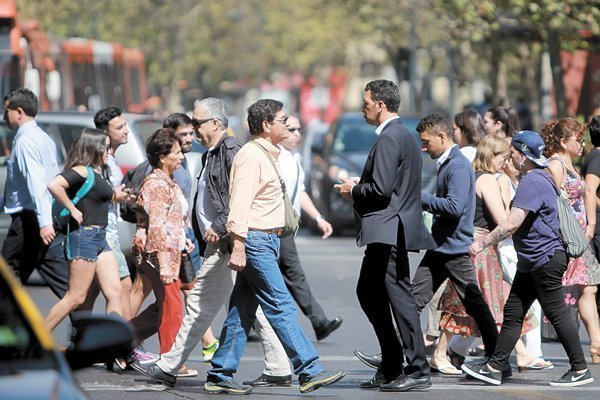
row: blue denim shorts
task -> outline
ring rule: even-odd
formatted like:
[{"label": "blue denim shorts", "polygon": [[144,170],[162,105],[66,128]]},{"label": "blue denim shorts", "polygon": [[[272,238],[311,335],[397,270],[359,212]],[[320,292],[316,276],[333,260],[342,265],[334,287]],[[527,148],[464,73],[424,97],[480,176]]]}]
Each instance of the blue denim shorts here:
[{"label": "blue denim shorts", "polygon": [[82,259],[89,261],[96,261],[99,255],[104,252],[111,251],[111,248],[106,239],[105,228],[96,226],[80,226],[77,230],[70,232],[65,242],[65,253],[67,260]]}]

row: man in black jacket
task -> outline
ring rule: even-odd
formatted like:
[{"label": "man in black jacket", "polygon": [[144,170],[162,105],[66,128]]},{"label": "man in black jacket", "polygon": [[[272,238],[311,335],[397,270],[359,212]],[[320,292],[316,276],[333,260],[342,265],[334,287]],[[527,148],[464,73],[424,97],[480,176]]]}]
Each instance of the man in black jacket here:
[{"label": "man in black jacket", "polygon": [[233,284],[232,272],[228,267],[230,252],[229,238],[225,226],[229,209],[229,175],[234,156],[242,145],[235,137],[227,135],[228,119],[226,107],[222,100],[214,98],[207,98],[198,102],[193,114],[192,123],[197,138],[208,150],[203,156],[203,167],[198,182],[197,192],[193,200],[192,220],[195,234],[200,243],[200,250],[204,260],[193,289],[188,296],[185,316],[175,342],[169,352],[162,354],[157,363],[145,366],[135,363],[131,365],[146,376],[172,387],[176,381],[176,374],[198,343],[231,292]]},{"label": "man in black jacket", "polygon": [[[357,221],[357,244],[366,248],[357,285],[357,295],[362,308],[373,326],[381,348],[382,360],[377,372],[371,380],[361,383],[361,388],[378,388],[383,391],[404,391],[427,388],[431,384],[417,306],[411,288],[408,252],[436,247],[423,222],[421,208],[421,180],[422,160],[420,150],[415,138],[402,123],[397,113],[400,103],[399,89],[392,81],[376,80],[368,83],[365,88],[362,110],[364,118],[369,124],[377,126],[376,132],[379,136],[368,157],[361,178],[341,179],[343,183],[336,185],[342,196],[354,201],[355,216]],[[393,319],[397,322],[401,343],[394,328]],[[404,358],[408,366],[403,367]]]}]

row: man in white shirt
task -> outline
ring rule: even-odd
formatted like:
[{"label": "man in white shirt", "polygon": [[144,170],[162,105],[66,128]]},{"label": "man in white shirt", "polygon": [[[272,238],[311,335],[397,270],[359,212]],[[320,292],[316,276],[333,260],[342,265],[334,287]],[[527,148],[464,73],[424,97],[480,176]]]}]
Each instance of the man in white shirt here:
[{"label": "man in white shirt", "polygon": [[38,270],[52,291],[61,299],[67,290],[67,265],[61,245],[64,239],[63,235],[54,231],[52,220],[52,198],[47,189],[48,182],[60,172],[56,154],[56,144],[35,122],[38,101],[36,96],[28,89],[20,88],[6,94],[4,98],[4,118],[9,128],[17,131],[7,165],[7,176],[4,191],[5,200],[4,213],[11,215],[12,221],[2,248],[2,255],[22,282],[26,283],[34,268]]}]

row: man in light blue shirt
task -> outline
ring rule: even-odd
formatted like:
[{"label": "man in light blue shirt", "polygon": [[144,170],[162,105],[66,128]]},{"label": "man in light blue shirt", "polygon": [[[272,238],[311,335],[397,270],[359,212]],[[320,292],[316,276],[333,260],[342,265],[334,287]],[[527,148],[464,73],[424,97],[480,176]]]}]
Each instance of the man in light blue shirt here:
[{"label": "man in light blue shirt", "polygon": [[64,236],[55,232],[52,222],[52,198],[47,188],[48,182],[60,172],[56,155],[56,146],[52,139],[39,127],[34,119],[37,113],[38,98],[28,89],[20,88],[6,94],[4,98],[4,119],[10,129],[17,130],[9,160],[8,158],[6,185],[4,189],[5,202],[4,212],[11,215],[12,221],[2,248],[2,254],[22,283],[26,283],[34,268],[38,270],[53,292],[62,299],[67,289],[67,266],[61,246]]}]

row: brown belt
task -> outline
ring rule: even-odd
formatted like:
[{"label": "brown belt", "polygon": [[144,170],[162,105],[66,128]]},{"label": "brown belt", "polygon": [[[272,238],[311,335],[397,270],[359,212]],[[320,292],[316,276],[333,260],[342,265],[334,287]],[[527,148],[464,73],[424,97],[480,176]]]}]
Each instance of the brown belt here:
[{"label": "brown belt", "polygon": [[249,228],[249,231],[258,231],[276,235],[277,236],[281,236],[283,232],[283,228],[282,227],[278,227],[278,228],[267,229]]}]

